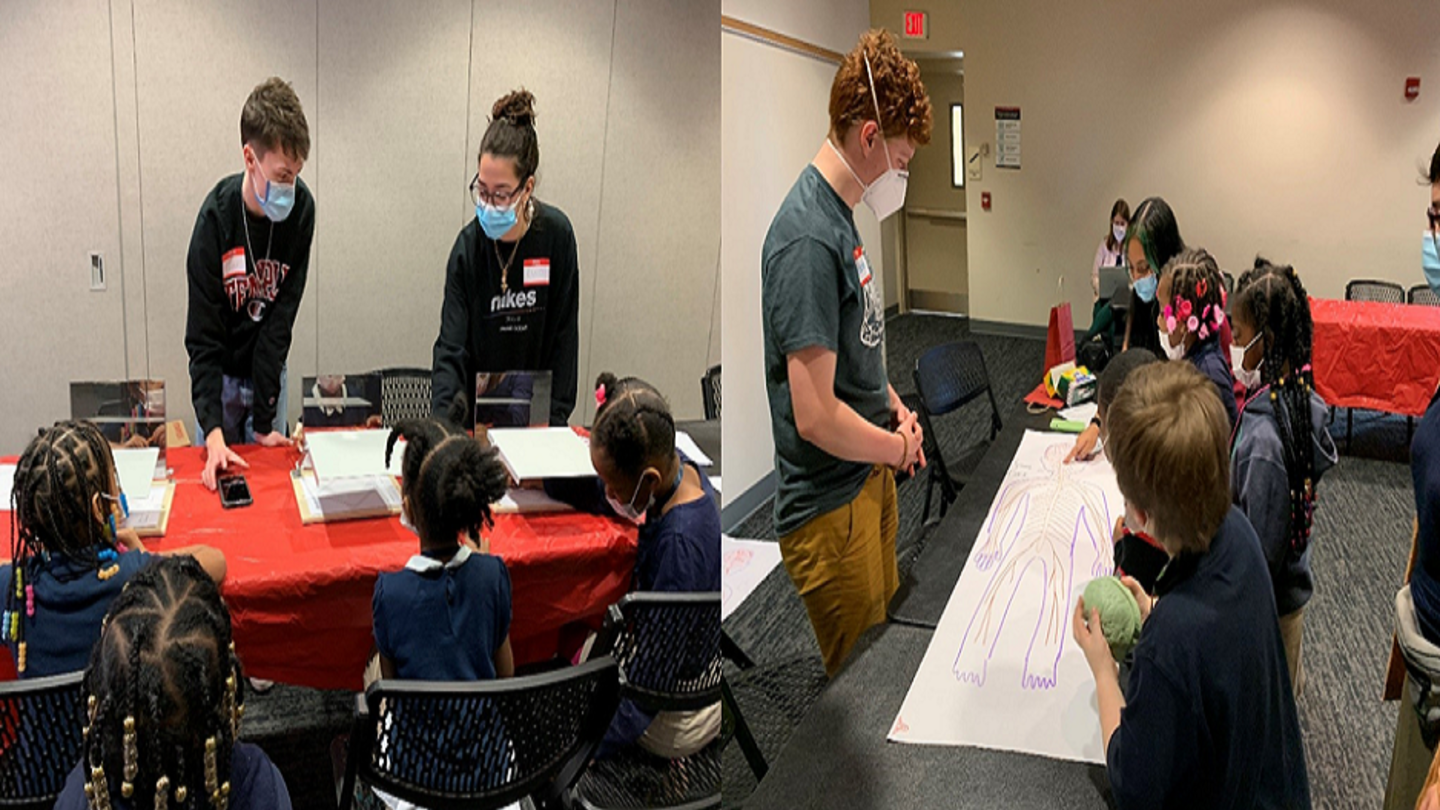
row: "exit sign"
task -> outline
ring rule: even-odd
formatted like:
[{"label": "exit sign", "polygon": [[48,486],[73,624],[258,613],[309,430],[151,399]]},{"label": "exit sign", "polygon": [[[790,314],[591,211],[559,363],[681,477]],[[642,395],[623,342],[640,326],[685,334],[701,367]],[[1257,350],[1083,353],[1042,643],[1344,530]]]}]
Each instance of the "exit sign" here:
[{"label": "exit sign", "polygon": [[904,37],[912,39],[928,39],[928,13],[917,11],[905,11],[904,16]]}]

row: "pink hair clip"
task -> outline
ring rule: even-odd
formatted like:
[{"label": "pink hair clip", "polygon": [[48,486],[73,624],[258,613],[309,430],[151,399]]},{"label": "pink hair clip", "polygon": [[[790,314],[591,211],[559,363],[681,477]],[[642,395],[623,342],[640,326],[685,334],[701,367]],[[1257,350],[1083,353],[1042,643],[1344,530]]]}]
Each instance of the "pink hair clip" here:
[{"label": "pink hair clip", "polygon": [[1208,284],[1206,279],[1203,278],[1196,282],[1196,294],[1197,298],[1203,298],[1208,290]]},{"label": "pink hair clip", "polygon": [[602,406],[606,403],[606,388],[602,385],[597,387],[595,392],[595,396],[597,407]]},{"label": "pink hair clip", "polygon": [[1204,340],[1208,337],[1209,333],[1208,326],[1203,325],[1199,329],[1198,334],[1199,340]]},{"label": "pink hair clip", "polygon": [[1175,311],[1172,306],[1167,304],[1163,309],[1162,314],[1166,319],[1170,319],[1174,317]]},{"label": "pink hair clip", "polygon": [[[1196,332],[1200,327],[1199,319],[1192,315],[1188,319],[1186,322],[1187,329],[1191,332]],[[1203,330],[1201,334],[1203,338]]]},{"label": "pink hair clip", "polygon": [[1166,329],[1167,333],[1173,334],[1177,326],[1176,318],[1172,315],[1168,315],[1165,319]]},{"label": "pink hair clip", "polygon": [[1184,300],[1182,299],[1179,305],[1179,315],[1183,318],[1187,318],[1192,314],[1193,308],[1192,303],[1188,300]]}]

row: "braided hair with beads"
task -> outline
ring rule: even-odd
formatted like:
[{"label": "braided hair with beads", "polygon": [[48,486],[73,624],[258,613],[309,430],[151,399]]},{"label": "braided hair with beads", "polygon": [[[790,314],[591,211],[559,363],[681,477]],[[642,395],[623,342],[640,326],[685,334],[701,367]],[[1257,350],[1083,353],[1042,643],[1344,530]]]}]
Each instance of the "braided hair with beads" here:
[{"label": "braided hair with beads", "polygon": [[232,642],[230,615],[216,584],[192,557],[158,557],[130,579],[110,608],[83,680],[88,702],[88,721],[84,731],[82,768],[88,805],[93,810],[110,807],[115,794],[136,808],[225,810],[229,802],[232,755],[244,709],[244,676]]},{"label": "braided hair with beads", "polygon": [[84,570],[97,572],[102,578],[116,570],[116,530],[113,516],[97,517],[94,505],[97,498],[108,499],[119,489],[110,446],[95,424],[85,421],[63,421],[41,430],[25,449],[15,470],[11,498],[11,580],[5,584],[4,612],[0,616],[0,637],[13,646],[18,671],[26,672],[26,623],[36,615],[32,582],[40,559],[58,553]]},{"label": "braided hair with beads", "polygon": [[1203,248],[1186,248],[1176,255],[1165,265],[1161,274],[1169,284],[1170,300],[1161,302],[1161,314],[1167,334],[1183,326],[1200,341],[1219,336],[1226,319],[1225,310],[1226,296],[1222,277],[1215,259]]},{"label": "braided hair with beads", "polygon": [[461,393],[456,396],[445,418],[404,420],[395,425],[387,439],[386,460],[389,465],[397,440],[406,440],[402,464],[402,487],[411,509],[410,518],[427,544],[443,545],[454,540],[462,530],[478,544],[481,531],[493,525],[492,504],[504,497],[509,483],[508,474],[495,448],[483,446],[458,426],[467,413],[465,394]]},{"label": "braided hair with beads", "polygon": [[1309,543],[1316,500],[1312,409],[1313,375],[1311,369],[1313,325],[1307,293],[1293,267],[1275,265],[1258,256],[1253,268],[1243,274],[1237,283],[1235,306],[1237,312],[1254,326],[1262,340],[1264,355],[1260,369],[1262,382],[1275,411],[1291,501],[1289,543],[1298,552],[1303,552]]}]

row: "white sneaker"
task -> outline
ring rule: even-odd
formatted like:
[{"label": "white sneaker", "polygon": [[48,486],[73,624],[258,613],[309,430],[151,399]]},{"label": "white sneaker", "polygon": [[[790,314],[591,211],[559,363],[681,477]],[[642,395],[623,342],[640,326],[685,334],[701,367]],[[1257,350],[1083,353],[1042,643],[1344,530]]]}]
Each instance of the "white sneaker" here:
[{"label": "white sneaker", "polygon": [[251,691],[257,694],[264,694],[271,690],[274,686],[275,682],[271,680],[260,679],[251,677],[247,679]]}]

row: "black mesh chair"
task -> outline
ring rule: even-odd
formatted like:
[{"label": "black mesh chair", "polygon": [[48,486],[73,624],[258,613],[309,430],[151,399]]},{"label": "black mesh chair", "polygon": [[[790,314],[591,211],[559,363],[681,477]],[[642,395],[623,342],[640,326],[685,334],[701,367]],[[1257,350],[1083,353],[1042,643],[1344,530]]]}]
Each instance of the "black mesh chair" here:
[{"label": "black mesh chair", "polygon": [[[927,454],[929,470],[921,523],[928,521],[932,492],[935,486],[940,486],[942,498],[939,509],[939,517],[943,517],[963,485],[963,480],[952,474],[933,427],[933,418],[953,412],[984,394],[988,396],[991,413],[990,442],[1003,427],[981,349],[974,341],[959,341],[929,349],[918,360],[913,374],[922,407],[918,415],[927,438],[934,436],[933,455]],[[987,445],[983,443],[965,456],[973,456]]]},{"label": "black mesh chair", "polygon": [[[697,710],[718,704],[721,698],[720,597],[718,593],[632,593],[611,607],[595,650],[610,652],[619,665],[620,695],[649,712]],[[572,798],[586,810],[606,808],[683,808],[689,810],[719,806],[723,739],[717,739],[703,750],[683,759],[663,759],[636,747],[596,761],[582,775]]]},{"label": "black mesh chair", "polygon": [[340,803],[341,810],[352,807],[357,780],[406,801],[437,810],[500,808],[529,796],[538,807],[561,807],[565,790],[574,783],[601,740],[618,704],[617,664],[611,657],[602,657],[580,665],[533,676],[464,683],[379,680],[357,698]]},{"label": "black mesh chair", "polygon": [[428,418],[432,413],[432,373],[430,369],[397,367],[377,371],[381,378],[381,406],[383,427],[392,427],[401,420]]},{"label": "black mesh chair", "polygon": [[1345,301],[1358,301],[1392,303],[1402,304],[1406,302],[1406,290],[1400,285],[1392,282],[1376,280],[1352,280],[1346,284]]},{"label": "black mesh chair", "polygon": [[84,726],[86,722],[85,704],[82,687],[83,671],[63,675],[0,683],[0,807],[40,810],[53,807],[70,771],[81,761]]},{"label": "black mesh chair", "polygon": [[721,418],[721,366],[717,364],[709,369],[701,379],[704,414],[706,420],[716,420]]},{"label": "black mesh chair", "polygon": [[1428,284],[1421,284],[1411,287],[1408,292],[1407,303],[1414,305],[1431,306],[1440,306],[1440,297],[1432,290]]}]

